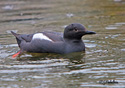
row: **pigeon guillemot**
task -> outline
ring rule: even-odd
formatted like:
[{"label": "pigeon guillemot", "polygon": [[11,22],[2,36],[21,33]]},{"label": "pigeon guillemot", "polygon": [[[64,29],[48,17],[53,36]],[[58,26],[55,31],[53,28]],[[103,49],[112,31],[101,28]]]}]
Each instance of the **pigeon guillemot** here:
[{"label": "pigeon guillemot", "polygon": [[65,28],[63,35],[60,34],[55,32],[43,32],[32,34],[17,34],[11,31],[11,32],[16,38],[18,45],[20,49],[20,50],[21,51],[17,53],[17,56],[21,52],[27,51],[26,52],[43,53],[54,53],[65,54],[75,52],[85,51],[85,46],[82,40],[82,36],[89,34],[96,34],[95,32],[91,31],[87,31],[83,25],[78,23],[73,23],[69,25]]}]

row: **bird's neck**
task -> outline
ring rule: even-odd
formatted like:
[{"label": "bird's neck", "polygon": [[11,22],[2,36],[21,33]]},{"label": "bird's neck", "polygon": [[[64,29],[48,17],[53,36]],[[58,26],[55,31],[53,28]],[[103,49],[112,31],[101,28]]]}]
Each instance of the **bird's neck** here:
[{"label": "bird's neck", "polygon": [[76,43],[84,42],[81,40],[83,39],[70,39],[64,38],[65,42]]}]

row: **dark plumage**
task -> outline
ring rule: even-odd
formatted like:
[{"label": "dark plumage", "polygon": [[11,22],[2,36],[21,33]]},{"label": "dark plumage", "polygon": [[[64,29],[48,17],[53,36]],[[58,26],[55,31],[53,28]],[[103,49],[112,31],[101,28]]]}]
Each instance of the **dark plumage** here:
[{"label": "dark plumage", "polygon": [[63,54],[75,52],[85,51],[85,46],[82,40],[82,36],[89,34],[95,34],[95,32],[89,31],[86,30],[82,24],[76,23],[74,23],[69,25],[65,28],[64,33],[63,35],[55,32],[44,32],[32,34],[17,34],[13,32],[12,33],[16,38],[18,44],[21,52],[27,51],[26,52],[43,53],[56,53]]}]

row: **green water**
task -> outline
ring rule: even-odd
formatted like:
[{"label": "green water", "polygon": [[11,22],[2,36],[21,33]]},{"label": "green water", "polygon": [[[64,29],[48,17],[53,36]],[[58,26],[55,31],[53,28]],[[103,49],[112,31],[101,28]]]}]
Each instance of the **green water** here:
[{"label": "green water", "polygon": [[[125,0],[1,0],[0,3],[0,88],[91,88],[97,88],[95,87],[102,88],[121,88],[125,87]],[[94,31],[98,34],[94,35],[83,36],[83,40],[86,46],[86,52],[82,52],[69,54],[65,55],[53,54],[38,54],[26,53],[15,59],[12,59],[11,56],[16,53],[19,49],[16,43],[15,37],[9,32],[12,30],[18,33],[25,34],[34,33],[44,31],[52,31],[63,32],[66,25],[72,23],[80,23],[84,25],[87,30]],[[119,83],[110,83],[102,84],[98,82],[101,80],[114,80]]]}]

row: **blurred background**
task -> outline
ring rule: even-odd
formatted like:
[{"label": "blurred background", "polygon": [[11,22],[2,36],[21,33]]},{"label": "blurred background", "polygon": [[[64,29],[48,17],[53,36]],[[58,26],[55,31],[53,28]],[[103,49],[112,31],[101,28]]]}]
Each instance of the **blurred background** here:
[{"label": "blurred background", "polygon": [[[125,86],[125,0],[0,0],[0,88],[75,88],[104,87],[102,88],[109,87],[107,88],[114,87],[120,88]],[[79,23],[83,24],[89,31],[94,31],[98,34],[94,35],[84,36],[83,39],[86,45],[86,52],[81,52],[70,54],[65,55],[53,54],[38,54],[26,53],[15,59],[12,59],[11,56],[16,53],[19,49],[14,36],[9,32],[12,31],[22,34],[27,34],[39,32],[44,31],[50,31],[63,32],[66,26],[72,23]],[[119,83],[100,83],[100,80],[114,80]]]}]

